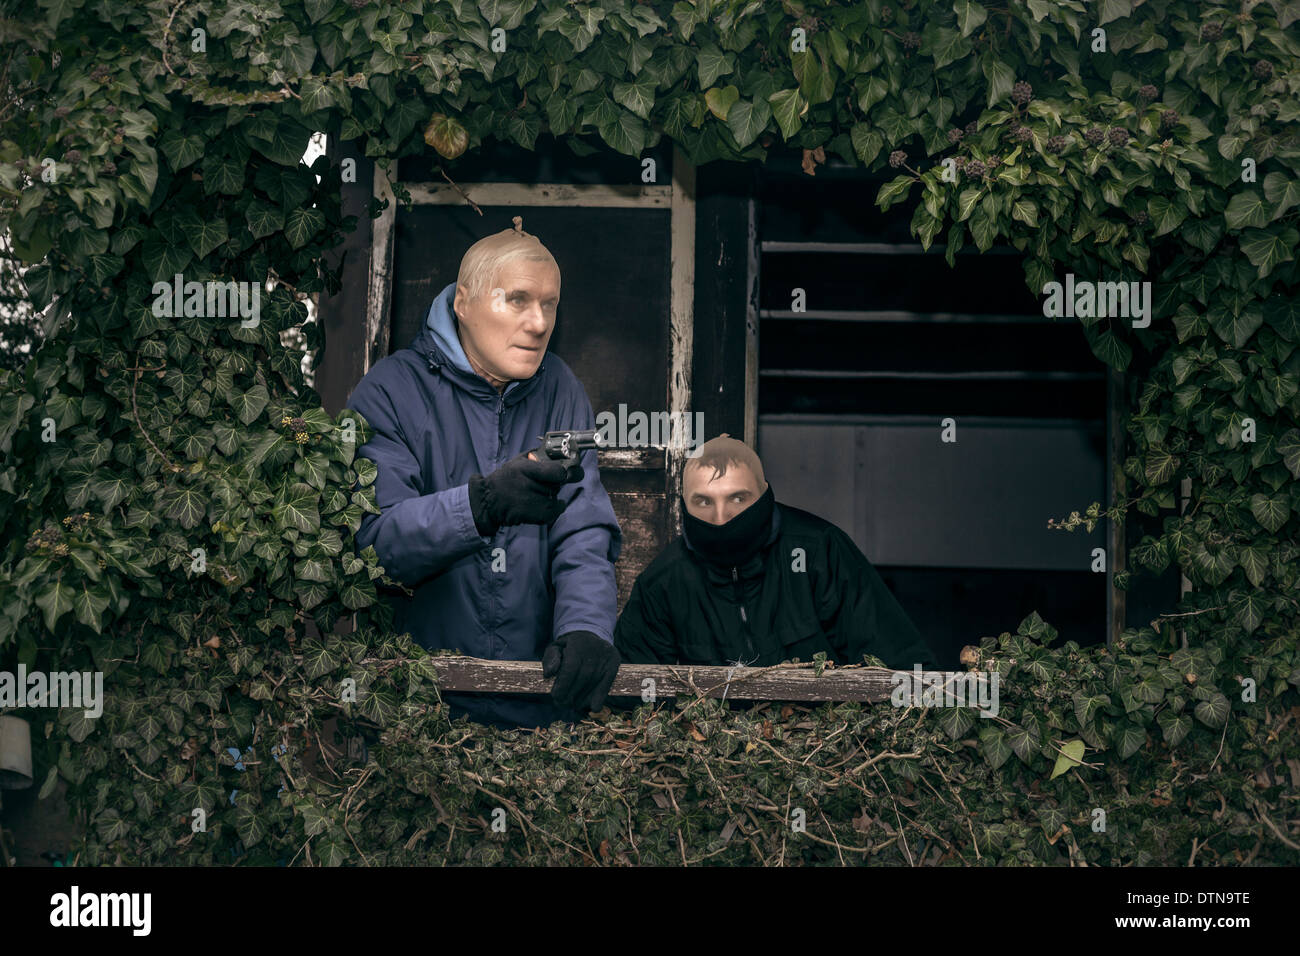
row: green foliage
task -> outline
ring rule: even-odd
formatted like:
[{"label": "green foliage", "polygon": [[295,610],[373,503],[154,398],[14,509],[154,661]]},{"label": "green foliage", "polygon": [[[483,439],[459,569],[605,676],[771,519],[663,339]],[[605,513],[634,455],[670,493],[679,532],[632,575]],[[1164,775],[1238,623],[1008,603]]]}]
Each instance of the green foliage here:
[{"label": "green foliage", "polygon": [[[847,4],[487,0],[88,3],[45,0],[0,20],[11,57],[0,94],[0,214],[33,309],[51,308],[44,347],[21,368],[0,373],[0,661],[106,673],[105,716],[48,715],[35,733],[42,767],[65,779],[86,822],[88,862],[774,862],[1185,862],[1195,840],[1199,861],[1297,860],[1277,829],[1294,792],[1295,737],[1283,727],[1296,705],[1300,578],[1300,232],[1300,7],[1292,0],[1241,6],[1215,0],[1026,0]],[[1111,650],[1049,647],[1056,634],[1036,616],[982,650],[1003,676],[1004,712],[990,720],[957,708],[910,716],[885,707],[763,708],[728,714],[706,701],[530,735],[450,726],[439,707],[427,658],[394,633],[374,586],[384,573],[352,537],[373,502],[374,465],[354,457],[367,428],[354,413],[326,416],[281,335],[321,344],[302,300],[339,285],[323,258],[356,223],[340,216],[340,168],[298,163],[313,129],[353,141],[384,163],[434,148],[448,163],[494,136],[531,148],[541,133],[637,157],[668,135],[693,160],[762,159],[777,142],[894,173],[877,203],[913,202],[912,228],[925,247],[1014,245],[1034,293],[1061,277],[1153,283],[1150,327],[1105,317],[1080,320],[1093,353],[1128,376],[1127,450],[1116,477],[1121,505],[1074,522],[1122,521],[1130,507],[1163,522],[1131,552],[1132,573],[1178,567],[1193,585],[1177,612]],[[154,282],[262,282],[261,321],[154,313]],[[335,722],[343,741],[369,739],[368,755],[333,751]],[[789,830],[791,808],[807,810],[807,834]],[[208,812],[207,833],[190,832],[193,808]],[[489,828],[494,808],[507,810],[507,834]],[[1170,648],[1171,620],[1186,634],[1187,647]],[[1106,832],[1091,830],[1093,808],[1107,811]],[[357,702],[342,701],[344,678],[356,681]],[[1096,26],[1106,29],[1107,52],[1093,52]]]}]

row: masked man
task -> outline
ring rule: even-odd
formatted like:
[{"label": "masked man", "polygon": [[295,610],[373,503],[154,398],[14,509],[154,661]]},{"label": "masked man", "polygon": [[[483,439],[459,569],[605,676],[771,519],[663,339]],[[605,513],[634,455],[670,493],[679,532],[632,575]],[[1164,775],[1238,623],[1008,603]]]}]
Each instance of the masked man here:
[{"label": "masked man", "polygon": [[809,512],[776,503],[757,455],[746,444],[723,435],[706,443],[683,470],[683,532],[639,575],[615,630],[615,645],[626,663],[769,666],[794,658],[809,662],[818,651],[839,664],[860,663],[866,653],[881,658],[890,668],[934,667],[933,654],[865,556],[843,531]]},{"label": "masked man", "polygon": [[373,544],[386,572],[415,592],[398,610],[398,624],[426,649],[447,648],[485,659],[543,661],[544,676],[555,678],[550,700],[520,695],[445,695],[453,713],[500,726],[541,726],[602,705],[619,663],[611,642],[617,607],[614,564],[622,545],[620,529],[598,473],[595,451],[587,451],[575,467],[548,460],[536,446],[544,431],[594,428],[594,412],[581,384],[561,358],[545,351],[555,326],[561,272],[549,251],[514,218],[515,227],[477,241],[462,258],[456,283],[447,285],[432,303],[424,327],[408,346],[379,361],[357,386],[348,403],[375,431],[357,453],[377,463],[376,496],[381,514],[366,514],[355,538],[360,549]]}]

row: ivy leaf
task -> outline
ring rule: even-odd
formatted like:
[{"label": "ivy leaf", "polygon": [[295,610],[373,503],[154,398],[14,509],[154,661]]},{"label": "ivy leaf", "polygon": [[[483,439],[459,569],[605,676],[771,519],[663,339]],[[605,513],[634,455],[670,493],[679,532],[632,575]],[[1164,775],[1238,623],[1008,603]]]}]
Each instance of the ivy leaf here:
[{"label": "ivy leaf", "polygon": [[57,621],[62,615],[73,608],[73,593],[70,586],[57,580],[47,584],[35,597],[35,604],[44,611],[44,619],[47,630],[53,632]]},{"label": "ivy leaf", "polygon": [[1171,747],[1177,746],[1187,735],[1191,729],[1193,723],[1191,715],[1184,713],[1176,713],[1171,710],[1166,709],[1157,716],[1157,721],[1162,728],[1164,741]]},{"label": "ivy leaf", "polygon": [[275,510],[277,519],[282,527],[292,527],[304,533],[316,533],[320,526],[318,507],[318,494],[310,485],[300,482],[293,482],[285,493],[283,501]]},{"label": "ivy leaf", "polygon": [[968,55],[972,48],[971,42],[955,30],[945,27],[939,27],[932,32],[928,30],[923,32],[923,41],[920,53],[933,56],[935,68],[942,68]]},{"label": "ivy leaf", "polygon": [[234,393],[229,399],[229,403],[235,411],[238,418],[245,425],[249,425],[259,417],[271,398],[265,386],[259,383],[254,385],[244,392],[240,393]]},{"label": "ivy leaf", "polygon": [[955,740],[966,734],[975,722],[976,718],[970,708],[962,707],[943,708],[939,721],[940,725],[950,738]]},{"label": "ivy leaf", "polygon": [[1210,728],[1219,729],[1226,723],[1231,709],[1230,703],[1226,696],[1219,692],[1215,692],[1211,698],[1199,702],[1194,709],[1194,716]]},{"label": "ivy leaf", "polygon": [[1270,550],[1263,545],[1254,544],[1241,548],[1239,555],[1239,562],[1246,573],[1247,577],[1251,584],[1257,587],[1262,583],[1268,572]]},{"label": "ivy leaf", "polygon": [[751,100],[742,100],[731,107],[727,117],[727,124],[741,149],[748,147],[758,136],[766,126],[771,116],[771,108],[765,99]]},{"label": "ivy leaf", "polygon": [[1222,308],[1211,310],[1211,324],[1215,332],[1225,341],[1241,350],[1263,323],[1263,310],[1256,302],[1240,309]]},{"label": "ivy leaf", "polygon": [[990,109],[998,102],[1009,94],[1015,82],[1015,73],[1009,65],[998,59],[991,52],[981,56],[981,68],[988,83],[987,105]]},{"label": "ivy leaf", "polygon": [[1241,624],[1248,634],[1253,633],[1262,622],[1267,606],[1264,598],[1260,593],[1247,592],[1231,606],[1236,621]]},{"label": "ivy leaf", "polygon": [[700,88],[706,90],[713,86],[717,79],[734,71],[734,59],[731,54],[725,53],[716,46],[710,44],[702,47],[697,57],[697,69]]},{"label": "ivy leaf", "polygon": [[857,158],[865,165],[870,165],[876,158],[884,146],[884,139],[882,135],[865,123],[855,123],[851,129],[850,134],[850,141]]},{"label": "ivy leaf", "polygon": [[1294,478],[1300,479],[1300,430],[1292,428],[1285,432],[1278,441],[1276,447],[1277,452],[1282,456],[1282,462],[1291,473]]},{"label": "ivy leaf", "polygon": [[176,520],[184,528],[188,530],[197,526],[203,519],[206,512],[207,502],[203,496],[196,490],[191,488],[184,488],[175,490],[172,496],[169,507],[165,513],[166,517]]},{"label": "ivy leaf", "polygon": [[973,0],[955,0],[954,9],[957,19],[958,26],[963,37],[969,37],[987,18],[987,12],[983,6]]},{"label": "ivy leaf", "polygon": [[368,580],[361,581],[349,580],[339,589],[339,598],[347,609],[354,610],[374,604],[377,599],[377,595],[373,583]]},{"label": "ivy leaf", "polygon": [[215,249],[228,240],[227,224],[224,218],[204,218],[196,215],[192,221],[185,221],[181,227],[190,246],[200,258],[205,257]]},{"label": "ivy leaf", "polygon": [[645,124],[630,112],[624,109],[618,109],[616,119],[611,123],[600,128],[599,133],[612,148],[627,155],[636,156],[640,154],[645,145]]},{"label": "ivy leaf", "polygon": [[1240,242],[1240,247],[1252,264],[1257,267],[1257,278],[1264,279],[1278,264],[1295,259],[1293,251],[1300,242],[1300,232],[1293,228],[1288,228],[1279,232],[1257,229],[1249,229],[1245,231]]},{"label": "ivy leaf", "polygon": [[213,151],[204,157],[201,169],[205,194],[238,195],[243,192],[245,176],[245,163],[234,157]]},{"label": "ivy leaf", "polygon": [[618,82],[613,85],[612,95],[614,100],[634,113],[641,118],[648,120],[655,98],[655,84],[649,80],[639,80],[635,82]]},{"label": "ivy leaf", "polygon": [[1072,768],[1080,765],[1086,749],[1084,740],[1074,739],[1063,744],[1049,779],[1053,779],[1067,772]]},{"label": "ivy leaf", "polygon": [[196,133],[186,135],[178,130],[169,130],[161,136],[158,142],[158,148],[167,160],[173,171],[179,171],[204,156],[206,141],[203,137]]},{"label": "ivy leaf", "polygon": [[906,194],[915,180],[911,175],[907,174],[898,177],[881,187],[876,198],[876,203],[882,210],[886,210],[900,198]]},{"label": "ivy leaf", "polygon": [[108,607],[109,599],[96,588],[92,588],[87,582],[82,581],[73,600],[73,609],[78,620],[83,624],[91,628],[97,633],[101,633],[101,616]]},{"label": "ivy leaf", "polygon": [[1097,23],[1104,24],[1113,20],[1130,16],[1134,6],[1134,0],[1101,0]]},{"label": "ivy leaf", "polygon": [[991,768],[996,770],[1010,757],[1013,751],[1001,729],[996,727],[982,726],[979,732],[982,753]]},{"label": "ivy leaf", "polygon": [[1007,730],[1007,740],[1012,750],[1022,762],[1028,763],[1038,748],[1040,741],[1039,731],[1035,722],[1029,721],[1023,726],[1015,725]]},{"label": "ivy leaf", "polygon": [[732,106],[739,100],[739,89],[733,85],[722,88],[713,88],[706,90],[704,95],[706,104],[710,112],[720,120],[725,122]]},{"label": "ivy leaf", "polygon": [[1132,724],[1125,724],[1119,731],[1115,738],[1115,746],[1120,759],[1126,759],[1134,754],[1146,744],[1148,738],[1145,729]]},{"label": "ivy leaf", "polygon": [[1030,227],[1036,229],[1038,225],[1037,219],[1038,207],[1033,201],[1026,199],[1017,199],[1012,206],[1012,219],[1023,222]]},{"label": "ivy leaf", "polygon": [[291,211],[286,219],[284,227],[284,233],[292,248],[297,249],[305,245],[318,232],[325,227],[325,217],[321,210],[314,208],[299,208]]},{"label": "ivy leaf", "polygon": [[156,240],[147,240],[143,245],[141,255],[149,277],[152,282],[164,281],[171,282],[177,273],[181,273],[193,259],[193,254],[189,249],[175,244]]},{"label": "ivy leaf", "polygon": [[1090,696],[1076,692],[1073,697],[1076,718],[1081,728],[1085,727],[1091,723],[1100,709],[1110,703],[1109,697],[1094,695]]},{"label": "ivy leaf", "polygon": [[1263,227],[1268,223],[1269,206],[1258,191],[1251,190],[1236,193],[1228,202],[1224,214],[1228,228],[1238,230],[1248,227]]},{"label": "ivy leaf", "polygon": [[246,221],[250,232],[255,239],[263,238],[284,228],[284,218],[282,210],[278,207],[269,205],[260,201],[256,201],[249,206],[246,212]]},{"label": "ivy leaf", "polygon": [[302,661],[305,674],[309,679],[314,680],[332,672],[339,666],[340,658],[334,654],[330,646],[321,641],[310,639],[304,642],[302,650]]},{"label": "ivy leaf", "polygon": [[1289,179],[1283,174],[1279,172],[1271,172],[1264,177],[1263,184],[1264,196],[1276,206],[1270,218],[1275,221],[1285,214],[1289,209],[1300,204],[1300,179]]},{"label": "ivy leaf", "polygon": [[1290,514],[1290,507],[1287,500],[1283,496],[1270,497],[1261,493],[1257,493],[1252,496],[1251,503],[1251,512],[1262,527],[1271,533],[1278,531],[1286,522]]}]

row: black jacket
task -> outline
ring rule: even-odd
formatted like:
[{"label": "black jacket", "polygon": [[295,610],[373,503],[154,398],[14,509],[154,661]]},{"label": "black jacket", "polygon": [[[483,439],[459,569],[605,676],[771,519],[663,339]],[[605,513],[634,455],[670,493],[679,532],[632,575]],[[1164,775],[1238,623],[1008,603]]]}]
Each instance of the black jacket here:
[{"label": "black jacket", "polygon": [[933,669],[934,655],[866,557],[842,530],[809,512],[777,504],[766,546],[741,567],[727,568],[704,562],[680,535],[639,576],[615,629],[614,642],[625,663],[741,664],[767,666],[795,658],[809,662],[819,650],[838,664],[861,663],[864,654],[876,655],[892,668],[910,669],[915,662]]}]

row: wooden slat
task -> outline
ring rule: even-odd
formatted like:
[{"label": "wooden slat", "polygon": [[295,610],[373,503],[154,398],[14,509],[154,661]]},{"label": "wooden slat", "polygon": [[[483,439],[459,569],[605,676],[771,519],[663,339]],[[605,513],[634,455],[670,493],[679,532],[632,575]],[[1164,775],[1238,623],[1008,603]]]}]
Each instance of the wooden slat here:
[{"label": "wooden slat", "polygon": [[666,448],[662,446],[653,446],[648,448],[614,449],[597,449],[598,465],[601,469],[630,470],[663,470],[666,466]]},{"label": "wooden slat", "polygon": [[[673,152],[670,241],[670,274],[671,280],[669,359],[667,388],[668,408],[672,420],[690,422],[694,337],[695,233],[696,168],[681,149],[675,146]],[[680,525],[680,498],[675,492],[679,487],[688,449],[684,435],[672,435],[669,449],[666,493],[668,497],[668,534],[673,536]],[[696,436],[697,441],[706,440],[707,436]]]},{"label": "wooden slat", "polygon": [[462,183],[459,190],[447,183],[406,183],[413,205],[463,205],[467,194],[479,206],[546,206],[624,208],[669,208],[673,187],[635,184],[599,184],[581,185],[546,183],[541,184],[496,182],[490,183]]},{"label": "wooden slat", "polygon": [[373,193],[375,200],[388,203],[372,226],[372,239],[366,319],[366,347],[363,374],[387,356],[391,324],[391,312],[395,217],[397,206],[386,171],[377,164],[373,167]]},{"label": "wooden slat", "polygon": [[[811,666],[786,664],[765,668],[670,665],[637,665],[623,664],[610,690],[610,696],[642,697],[644,680],[653,678],[655,699],[701,694],[711,697],[743,700],[880,702],[889,700],[895,686],[890,669],[861,667],[828,668],[818,677]],[[553,679],[543,679],[540,661],[496,661],[460,656],[434,656],[440,689],[451,692],[549,694]]]}]

